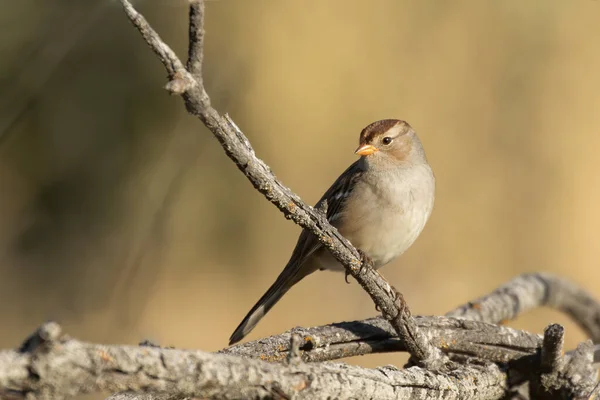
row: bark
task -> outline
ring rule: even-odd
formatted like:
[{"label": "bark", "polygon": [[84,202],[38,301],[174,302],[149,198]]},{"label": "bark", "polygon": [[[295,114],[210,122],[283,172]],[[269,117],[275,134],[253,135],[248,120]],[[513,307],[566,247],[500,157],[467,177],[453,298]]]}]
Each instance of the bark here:
[{"label": "bark", "polygon": [[[0,394],[2,398],[21,399],[59,399],[93,392],[126,391],[111,398],[168,399],[191,397],[229,399],[265,398],[300,399],[333,398],[367,398],[390,399],[403,398],[426,399],[466,399],[470,398],[497,399],[506,391],[506,373],[493,363],[465,366],[447,373],[437,373],[418,367],[403,369],[388,367],[369,369],[344,364],[291,362],[281,363],[270,363],[257,359],[245,358],[231,355],[143,346],[109,346],[82,342],[63,336],[57,323],[46,323],[17,350],[0,352]],[[138,392],[154,392],[146,395]]]}]

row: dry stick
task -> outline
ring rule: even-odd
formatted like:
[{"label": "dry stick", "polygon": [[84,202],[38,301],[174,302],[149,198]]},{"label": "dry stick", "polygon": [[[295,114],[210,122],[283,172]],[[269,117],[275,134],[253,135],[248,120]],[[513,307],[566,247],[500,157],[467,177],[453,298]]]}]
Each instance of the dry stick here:
[{"label": "dry stick", "polygon": [[[131,391],[117,395],[113,399],[179,400],[188,397],[233,399],[240,398],[274,397],[308,399],[319,397],[341,398],[472,399],[500,399],[508,389],[507,369],[489,364],[483,366],[468,363],[449,373],[441,374],[418,368],[399,370],[393,367],[383,367],[374,370],[334,363],[303,363],[293,354],[289,363],[267,363],[260,359],[251,359],[233,355],[171,349],[152,346],[111,346],[86,343],[64,336],[57,323],[46,323],[31,336],[16,350],[0,351],[0,398],[21,399],[57,399],[100,391]],[[566,365],[556,377],[557,387],[566,389],[570,393],[590,393],[595,383],[595,372],[591,366],[593,347],[584,343],[575,353],[568,355]],[[522,346],[527,347],[528,334],[497,327],[506,331],[498,341],[513,347]],[[448,320],[451,324],[464,323],[493,327],[481,322]],[[291,345],[294,349],[306,339],[298,335]],[[541,372],[534,362],[526,376]],[[511,345],[510,335],[515,336]],[[154,392],[145,395],[138,392]]]},{"label": "dry stick", "polygon": [[[116,346],[87,343],[63,336],[57,323],[47,323],[27,339],[19,350],[0,351],[0,399],[61,399],[96,392],[126,392],[115,395],[113,399],[175,400],[187,397],[230,399],[253,398],[280,398],[309,399],[322,398],[343,399],[356,398],[399,399],[419,399],[432,398],[449,400],[468,399],[500,399],[506,391],[507,374],[494,364],[485,366],[467,365],[448,374],[438,374],[419,368],[405,369],[387,368],[371,369],[343,364],[325,363],[303,363],[293,357],[290,363],[269,363],[259,360],[192,350],[181,350],[144,346]],[[139,392],[154,392],[145,395]]]},{"label": "dry stick", "polygon": [[571,317],[589,336],[595,343],[600,342],[600,302],[580,287],[564,279],[548,273],[535,273],[521,275],[498,288],[491,293],[476,300],[461,306],[446,314],[446,316],[493,323],[498,323],[516,318],[519,314],[541,306],[547,306],[563,312]]},{"label": "dry stick", "polygon": [[564,328],[557,324],[553,324],[546,328],[541,353],[539,370],[530,375],[530,389],[531,397],[535,399],[587,399],[597,383],[597,371],[593,365],[593,357],[594,347],[590,341],[579,344],[576,350],[563,356]]},{"label": "dry stick", "polygon": [[171,49],[160,38],[143,17],[133,7],[128,0],[121,0],[124,9],[129,18],[164,65],[171,81],[165,86],[171,93],[182,94],[188,112],[199,118],[213,134],[222,146],[226,153],[250,181],[256,189],[283,212],[286,217],[314,234],[320,241],[359,283],[390,322],[406,346],[414,362],[430,369],[440,368],[449,362],[448,358],[428,342],[424,335],[420,333],[413,318],[396,303],[395,293],[389,285],[375,270],[362,265],[358,252],[327,220],[322,213],[305,204],[297,195],[279,181],[264,162],[257,157],[249,141],[228,115],[222,116],[210,105],[210,99],[204,88],[202,79],[197,79],[201,74],[203,35],[204,2],[200,0],[192,0],[190,12],[190,45],[188,65],[191,71],[187,70]]},{"label": "dry stick", "polygon": [[540,351],[539,370],[522,380],[529,379],[529,391],[533,398],[561,398],[560,392],[566,393],[569,386],[564,384],[562,375],[565,364],[564,349],[564,328],[557,324],[553,324],[545,328],[543,342]]},{"label": "dry stick", "polygon": [[[463,321],[450,319],[421,317],[416,317],[417,324],[433,345],[447,352],[461,352],[493,361],[500,359],[484,355],[490,351],[498,357],[516,357],[522,351],[528,352],[540,346],[540,336],[486,324],[478,325],[475,321],[493,324],[516,316],[531,309],[543,306],[551,306],[566,313],[596,341],[600,326],[600,303],[582,289],[568,281],[552,274],[525,274],[513,279],[487,295],[474,302],[461,306],[446,315],[458,317]],[[304,347],[303,358],[307,361],[324,361],[365,354],[405,350],[401,342],[397,340],[394,329],[381,316],[361,321],[345,322],[311,328],[299,328],[292,330],[309,339]],[[234,346],[221,351],[228,353],[249,356],[253,353],[264,356],[267,360],[279,360],[281,348],[287,351],[288,333]],[[524,335],[530,335],[531,339],[524,348],[512,354],[511,343],[501,341],[506,334],[508,339],[517,332]],[[468,340],[473,340],[473,347],[468,347]],[[522,343],[520,337],[515,343]],[[600,351],[595,351],[595,355],[600,355]],[[494,335],[500,336],[494,340]],[[600,363],[600,357],[596,361]]]},{"label": "dry stick", "polygon": [[[564,330],[558,325],[553,325],[546,329],[543,345],[541,336],[482,322],[440,317],[416,317],[417,325],[433,344],[447,352],[503,363],[520,361],[510,365],[509,371],[519,378],[514,384],[531,379],[534,399],[554,388],[570,395],[586,393],[595,381],[595,371],[591,370],[591,353],[600,354],[598,346],[582,353],[581,348],[576,351],[567,353],[566,360],[562,355],[562,339]],[[286,333],[230,347],[219,352],[250,358],[257,358],[271,362],[283,362],[290,351],[290,335],[302,336],[301,356],[304,361],[324,361],[382,351],[400,351],[405,350],[402,344],[395,336],[395,332],[388,322],[379,317],[361,321],[347,322],[312,328],[296,328]],[[508,293],[512,294],[511,312],[518,313],[535,306],[528,300],[529,294],[538,292],[534,287],[524,291],[524,283],[537,286],[543,277],[546,288],[554,288],[547,295],[535,296],[542,305],[550,299],[555,299],[550,303],[562,310],[567,303],[570,309],[584,309],[590,304],[598,304],[588,295],[583,295],[583,291],[567,281],[547,274],[539,275],[528,275],[519,277],[502,286],[503,290],[496,290],[485,298],[489,299],[482,304],[482,308],[474,307],[481,314],[488,315],[485,310],[486,305],[499,303],[490,300],[496,296],[502,299]],[[583,323],[576,318],[586,313],[577,313],[572,315],[580,325]],[[541,356],[539,360],[534,355],[541,347]],[[516,310],[514,304],[522,304],[527,306]],[[573,296],[569,301],[564,296]],[[564,364],[571,366],[564,370]],[[595,326],[587,325],[593,330]]]},{"label": "dry stick", "polygon": [[205,7],[204,1],[193,0],[190,2],[189,17],[189,42],[187,68],[190,73],[194,76],[195,80],[202,85],[203,79],[202,72],[203,60],[204,38],[203,19]]},{"label": "dry stick", "polygon": [[[583,289],[564,279],[547,273],[534,273],[519,276],[485,296],[457,308],[445,315],[449,316],[493,323],[498,323],[516,318],[519,314],[538,307],[547,306],[566,313],[596,342],[600,340],[600,303]],[[566,392],[566,398],[578,398],[596,382],[597,371],[593,368],[593,362],[600,359],[600,348],[583,343],[575,351],[569,352],[567,366],[564,371],[534,376],[530,385],[533,398],[548,397],[552,387],[554,391],[560,390],[563,396]],[[553,334],[556,328],[546,332],[547,336]],[[551,337],[545,337],[547,343],[552,343]],[[546,348],[546,357],[553,353]],[[555,359],[556,366],[562,362]]]},{"label": "dry stick", "polygon": [[[290,350],[290,337],[295,335],[302,338],[301,352],[302,360],[306,362],[321,362],[374,353],[406,351],[404,344],[398,339],[394,330],[388,322],[379,317],[361,321],[345,322],[310,328],[298,327],[284,333],[232,346],[219,351],[219,353],[259,359],[271,362],[281,362],[285,360]],[[510,328],[477,321],[470,321],[441,317],[416,316],[415,320],[420,330],[434,346],[445,352],[483,359],[487,361],[505,363],[522,357],[536,354],[542,343],[541,336]]]},{"label": "dry stick", "polygon": [[558,324],[552,324],[545,329],[543,343],[541,349],[541,356],[540,365],[542,373],[556,373],[562,371],[564,364],[564,334],[565,336],[564,328]]}]

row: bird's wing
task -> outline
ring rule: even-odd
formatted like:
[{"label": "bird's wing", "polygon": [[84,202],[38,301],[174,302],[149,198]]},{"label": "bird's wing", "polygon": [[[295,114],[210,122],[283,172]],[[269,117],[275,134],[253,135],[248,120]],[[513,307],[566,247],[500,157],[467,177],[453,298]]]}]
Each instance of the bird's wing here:
[{"label": "bird's wing", "polygon": [[[354,188],[357,181],[364,172],[358,160],[345,170],[325,193],[315,206],[317,209],[322,208],[326,201],[327,209],[326,215],[327,219],[332,225],[336,226],[340,221],[339,217],[345,202]],[[316,251],[320,249],[322,245],[312,233],[304,229],[299,238],[288,265],[296,264],[298,269],[302,265],[305,260]]]}]

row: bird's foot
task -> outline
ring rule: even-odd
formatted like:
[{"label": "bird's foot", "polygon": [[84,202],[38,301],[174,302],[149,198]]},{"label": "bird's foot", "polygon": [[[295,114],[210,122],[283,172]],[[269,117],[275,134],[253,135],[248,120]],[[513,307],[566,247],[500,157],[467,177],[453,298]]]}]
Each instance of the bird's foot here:
[{"label": "bird's foot", "polygon": [[357,248],[360,257],[361,265],[359,271],[359,273],[363,273],[365,267],[366,268],[367,267],[374,268],[374,264],[371,258],[367,255],[361,250]]},{"label": "bird's foot", "polygon": [[[389,293],[393,298],[394,303],[397,303],[399,307],[398,311],[400,315],[406,314],[406,317],[410,317],[411,313],[405,300],[401,292],[400,292],[392,286],[390,285],[388,289]],[[377,312],[381,312],[380,308],[376,303],[375,308]]]},{"label": "bird's foot", "polygon": [[[360,261],[359,274],[362,274],[367,266],[373,268],[374,268],[374,264],[372,260],[362,251],[358,248],[357,250],[359,254]],[[345,271],[345,276],[344,278],[346,283],[348,284],[350,283],[348,279],[348,277],[350,274],[348,270]]]},{"label": "bird's foot", "polygon": [[398,291],[395,287],[390,285],[390,288],[392,292],[392,294],[394,298],[394,302],[398,304],[399,308],[399,315],[406,314],[407,318],[408,317],[412,316],[409,308],[401,292]]}]

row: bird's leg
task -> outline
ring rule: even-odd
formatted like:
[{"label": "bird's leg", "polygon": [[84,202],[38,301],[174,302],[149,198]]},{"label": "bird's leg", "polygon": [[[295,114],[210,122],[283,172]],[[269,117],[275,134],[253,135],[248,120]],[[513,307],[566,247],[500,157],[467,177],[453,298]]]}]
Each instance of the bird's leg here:
[{"label": "bird's leg", "polygon": [[374,264],[372,260],[363,251],[359,249],[357,249],[360,256],[361,265],[359,271],[359,273],[363,273],[364,268],[369,267],[374,269]]},{"label": "bird's leg", "polygon": [[407,318],[408,317],[412,316],[409,308],[401,292],[398,291],[395,287],[391,286],[391,288],[394,292],[394,302],[399,304],[399,315],[406,314]]}]

